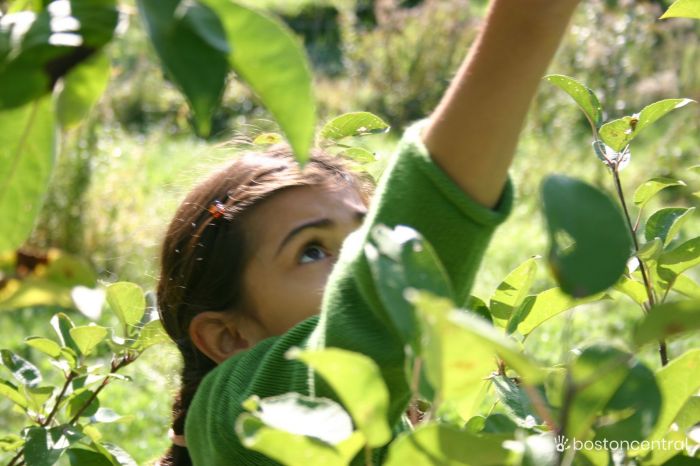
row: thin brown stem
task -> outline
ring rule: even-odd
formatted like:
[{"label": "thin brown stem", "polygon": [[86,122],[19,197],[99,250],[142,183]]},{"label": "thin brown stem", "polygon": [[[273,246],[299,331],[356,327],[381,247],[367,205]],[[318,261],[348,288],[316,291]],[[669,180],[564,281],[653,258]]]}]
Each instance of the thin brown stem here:
[{"label": "thin brown stem", "polygon": [[[646,308],[647,313],[656,303],[655,296],[646,266],[643,260],[639,258],[639,245],[636,234],[636,230],[632,223],[625,199],[621,184],[618,168],[615,165],[611,170],[619,200],[622,206],[633,242],[635,254],[639,263],[639,267],[646,290],[648,302]],[[668,362],[667,348],[664,339],[659,340],[659,352],[662,366],[665,366]]]},{"label": "thin brown stem", "polygon": [[63,397],[69,386],[76,376],[77,375],[75,372],[71,371],[68,375],[64,384],[56,400],[51,412],[41,425],[43,427],[50,425],[58,411],[59,407]]}]

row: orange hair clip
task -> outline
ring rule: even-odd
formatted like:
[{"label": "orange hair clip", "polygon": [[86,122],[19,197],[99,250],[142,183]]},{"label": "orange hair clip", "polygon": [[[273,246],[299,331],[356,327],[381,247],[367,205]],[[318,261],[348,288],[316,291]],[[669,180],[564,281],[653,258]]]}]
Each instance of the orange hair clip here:
[{"label": "orange hair clip", "polygon": [[212,216],[215,219],[221,218],[226,212],[226,208],[224,204],[217,200],[209,206],[208,211]]}]

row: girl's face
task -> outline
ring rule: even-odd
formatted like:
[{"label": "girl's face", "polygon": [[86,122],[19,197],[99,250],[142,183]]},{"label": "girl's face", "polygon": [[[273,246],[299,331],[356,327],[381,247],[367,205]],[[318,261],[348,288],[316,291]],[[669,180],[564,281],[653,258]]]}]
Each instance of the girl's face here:
[{"label": "girl's face", "polygon": [[350,233],[359,227],[367,209],[360,196],[353,187],[339,187],[331,189],[319,186],[287,188],[257,206],[248,218],[248,230],[255,252],[245,270],[244,285],[248,304],[258,317],[261,339],[282,334],[305,319],[319,313],[325,285],[343,242]]}]

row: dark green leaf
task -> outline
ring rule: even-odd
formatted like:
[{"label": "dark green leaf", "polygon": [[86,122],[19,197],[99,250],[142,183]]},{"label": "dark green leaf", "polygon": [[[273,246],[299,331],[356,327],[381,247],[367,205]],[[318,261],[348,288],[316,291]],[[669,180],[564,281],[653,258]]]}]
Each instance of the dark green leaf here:
[{"label": "dark green leaf", "polygon": [[337,117],[326,123],[320,133],[320,138],[334,142],[336,142],[347,137],[354,137],[387,132],[390,128],[389,125],[376,115],[368,112],[352,112]]},{"label": "dark green leaf", "polygon": [[599,101],[593,91],[574,79],[563,75],[549,75],[544,78],[570,95],[579,106],[586,116],[593,128],[598,128],[602,121],[602,109]]},{"label": "dark green leaf", "polygon": [[660,238],[663,242],[665,247],[675,238],[683,224],[690,218],[696,208],[675,208],[674,207],[661,209],[654,213],[647,221],[645,229],[645,236],[648,242],[656,238]]},{"label": "dark green leaf", "polygon": [[627,364],[633,356],[614,348],[600,345],[586,348],[573,363],[570,372],[574,388],[574,393],[570,407],[566,431],[569,437],[583,438],[595,420],[597,413],[609,403],[623,382],[628,376],[630,370]]},{"label": "dark green leaf", "polygon": [[669,428],[681,409],[690,397],[694,395],[700,387],[700,349],[692,349],[671,361],[665,366],[658,370],[656,374],[656,379],[662,394],[663,403],[659,419],[652,434],[648,436],[647,440],[656,440],[661,438],[668,432]]},{"label": "dark green leaf", "polygon": [[71,448],[66,451],[71,466],[115,466],[109,457],[102,453],[90,450],[74,448]]},{"label": "dark green leaf", "polygon": [[[66,411],[69,418],[72,418],[78,414],[82,417],[89,417],[95,415],[100,405],[99,399],[97,397],[93,398],[94,392],[88,389],[83,389],[78,390],[68,398]],[[87,404],[89,400],[89,406]]]},{"label": "dark green leaf", "polygon": [[403,342],[410,344],[418,353],[418,331],[412,304],[405,298],[405,290],[411,288],[427,290],[439,296],[452,297],[451,285],[446,273],[431,245],[424,240],[417,231],[405,226],[397,226],[393,230],[381,225],[374,228],[366,245],[364,251],[381,300]]},{"label": "dark green leaf", "polygon": [[58,337],[62,347],[67,347],[72,351],[72,355],[68,353],[67,357],[73,356],[76,357],[81,352],[70,334],[70,329],[74,328],[75,326],[70,318],[65,313],[57,313],[52,318],[50,322]]},{"label": "dark green leaf", "polygon": [[391,430],[386,420],[389,403],[389,394],[379,368],[374,361],[366,356],[337,348],[327,348],[322,350],[312,351],[296,351],[289,354],[291,358],[300,360],[309,366],[328,383],[353,419],[357,427],[365,436],[367,444],[371,447],[379,447],[389,442],[391,438]]},{"label": "dark green leaf", "polygon": [[455,466],[467,465],[472,466],[500,465],[505,463],[510,453],[501,446],[506,437],[498,435],[477,435],[445,425],[437,424],[427,424],[419,427],[414,431],[403,434],[392,443],[386,466],[432,466],[436,465]]},{"label": "dark green leaf", "polygon": [[700,6],[697,0],[676,0],[661,17],[660,19],[683,17],[700,19]]},{"label": "dark green leaf", "polygon": [[514,270],[508,274],[498,287],[490,299],[489,308],[495,324],[501,326],[505,326],[513,311],[519,307],[529,292],[534,280],[537,269],[537,257],[533,257],[521,264]]},{"label": "dark green leaf", "polygon": [[92,107],[96,104],[106,88],[109,80],[111,68],[109,58],[103,53],[98,53],[73,69],[63,78],[63,86],[57,97],[56,104],[56,111],[59,123],[63,128],[68,129],[77,125],[87,116]]},{"label": "dark green leaf", "polygon": [[214,10],[221,20],[229,41],[233,46],[228,60],[234,70],[254,91],[279,124],[288,139],[297,159],[303,162],[308,160],[309,152],[314,136],[316,121],[316,107],[312,86],[312,73],[302,44],[284,23],[262,13],[226,0],[203,0],[202,2]]},{"label": "dark green leaf", "polygon": [[53,163],[55,147],[54,138],[54,120],[51,99],[47,97],[17,109],[0,111],[0,188],[0,210],[4,218],[0,228],[0,252],[13,251],[23,243],[33,228],[47,189]]},{"label": "dark green leaf", "polygon": [[595,440],[640,441],[646,438],[652,431],[657,421],[662,403],[661,394],[653,372],[647,366],[634,359],[627,376],[603,410],[603,414],[594,428],[596,432]]},{"label": "dark green leaf", "polygon": [[641,345],[670,336],[682,333],[700,329],[700,300],[693,300],[661,304],[653,307],[636,328],[634,334],[634,340],[636,345]]},{"label": "dark green leaf", "polygon": [[498,397],[512,419],[513,419],[522,427],[530,427],[541,422],[536,413],[530,400],[523,389],[512,379],[508,377],[497,375],[491,379]]},{"label": "dark green leaf", "polygon": [[656,194],[665,189],[676,186],[683,186],[687,185],[683,181],[662,177],[656,177],[658,178],[653,178],[647,181],[638,187],[635,192],[633,198],[634,203],[640,208],[643,208],[649,200],[653,198]]},{"label": "dark green leaf", "polygon": [[[575,297],[585,297],[603,291],[617,282],[624,271],[631,251],[631,238],[621,214],[617,207],[608,196],[595,188],[578,180],[561,176],[550,176],[543,183],[542,192],[550,239],[550,248],[549,259],[552,270],[563,291]],[[565,244],[571,240],[574,244]]]},{"label": "dark green leaf", "polygon": [[57,462],[67,448],[72,444],[79,440],[84,435],[71,426],[63,425],[48,429],[41,427],[30,427],[27,432],[24,452],[24,456],[27,466],[50,466]]},{"label": "dark green leaf", "polygon": [[507,415],[500,413],[495,413],[487,416],[484,421],[482,432],[486,433],[501,434],[507,434],[512,435],[518,430],[519,426]]},{"label": "dark green leaf", "polygon": [[184,93],[194,114],[195,126],[199,135],[208,136],[210,132],[213,113],[219,104],[224,88],[229,67],[227,57],[229,52],[228,43],[224,29],[217,15],[206,6],[199,3],[179,0],[161,0],[157,1],[139,0],[138,4],[141,15],[145,22],[147,32],[164,66],[168,73]]},{"label": "dark green leaf", "polygon": [[43,380],[40,372],[33,364],[7,349],[2,349],[0,352],[0,358],[3,364],[12,374],[17,381],[21,384],[30,387],[35,387]]}]

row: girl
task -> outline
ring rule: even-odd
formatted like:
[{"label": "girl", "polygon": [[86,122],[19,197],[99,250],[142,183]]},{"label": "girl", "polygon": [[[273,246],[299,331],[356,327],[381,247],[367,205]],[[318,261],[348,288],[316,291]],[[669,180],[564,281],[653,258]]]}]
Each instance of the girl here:
[{"label": "girl", "polygon": [[[310,384],[304,364],[284,358],[290,347],[339,347],[369,355],[378,363],[391,395],[389,421],[396,433],[405,428],[402,419],[411,395],[404,376],[404,351],[374,288],[362,247],[373,226],[406,224],[416,229],[432,244],[453,283],[458,303],[464,303],[491,233],[509,212],[512,194],[506,175],[529,103],[579,0],[493,0],[480,34],[446,94],[430,119],[408,128],[370,204],[367,182],[345,169],[339,161],[316,151],[310,163],[301,171],[286,150],[243,156],[223,171],[214,175],[188,195],[171,223],[163,245],[158,302],[164,326],[183,354],[182,390],[174,404],[173,445],[161,464],[213,466],[277,464],[269,459],[242,446],[233,429],[243,401],[254,394],[264,398],[289,392],[334,398],[332,390],[320,383]],[[374,461],[381,462],[384,450],[376,452]]]}]

